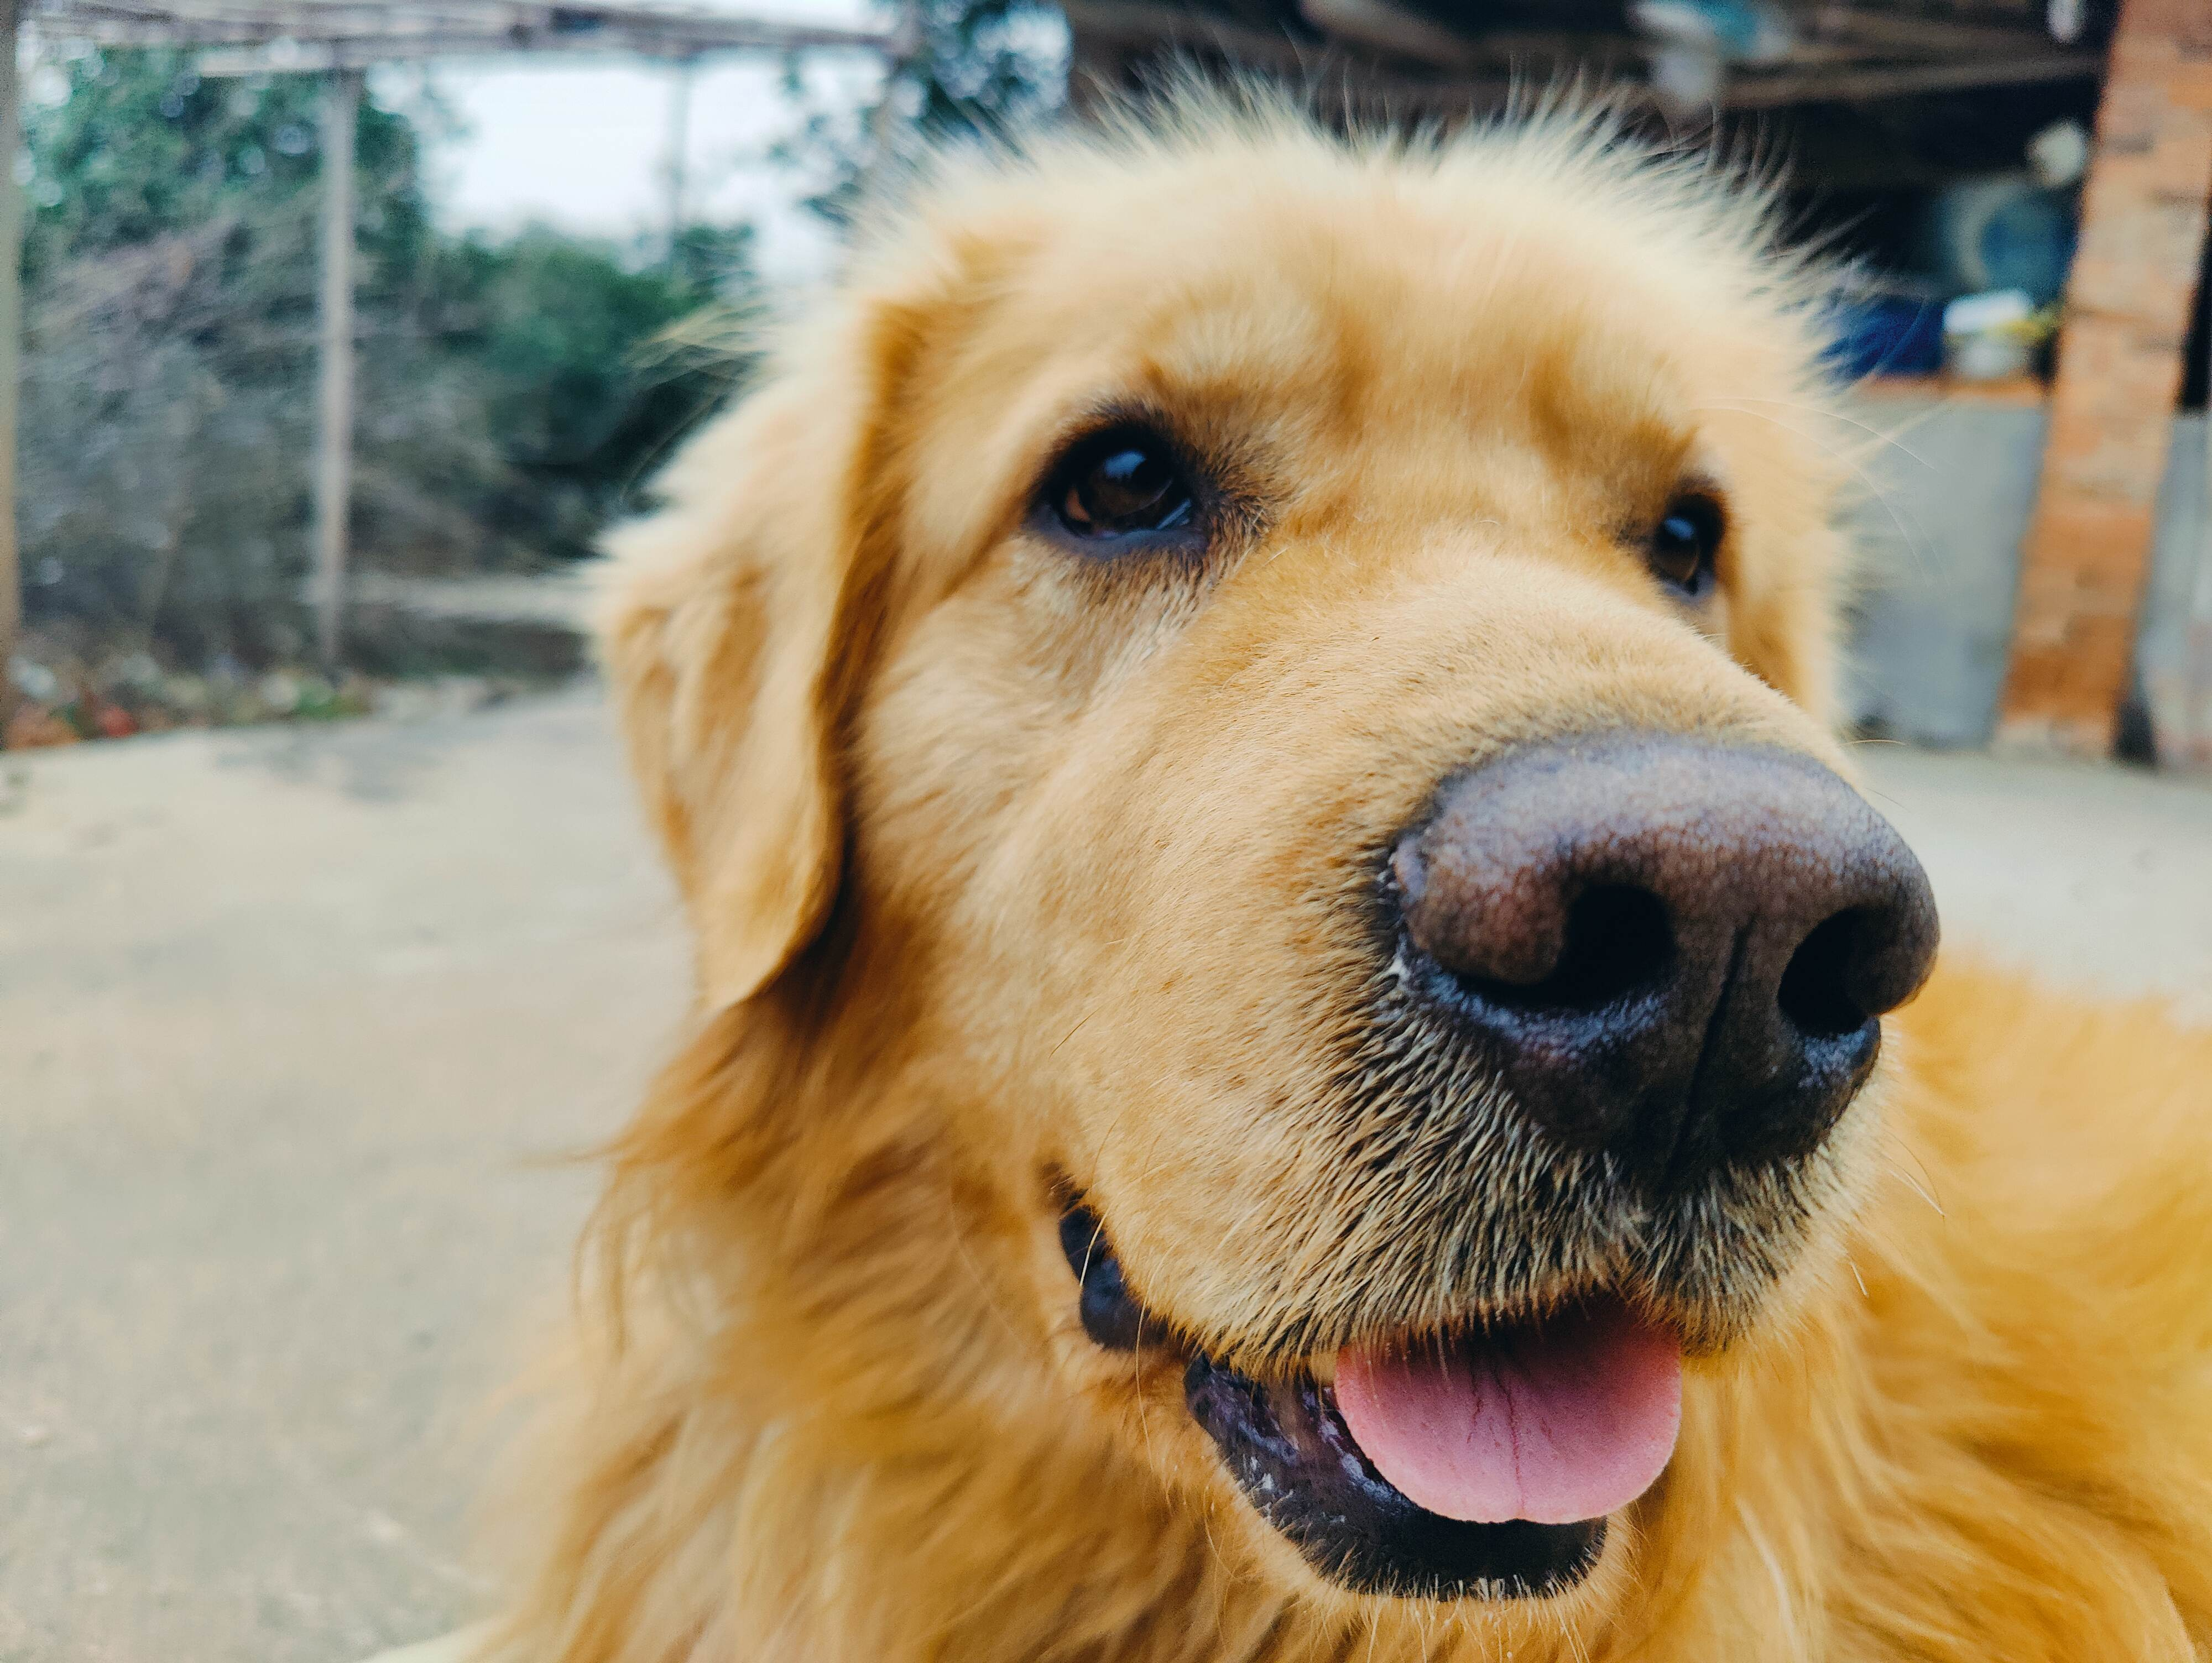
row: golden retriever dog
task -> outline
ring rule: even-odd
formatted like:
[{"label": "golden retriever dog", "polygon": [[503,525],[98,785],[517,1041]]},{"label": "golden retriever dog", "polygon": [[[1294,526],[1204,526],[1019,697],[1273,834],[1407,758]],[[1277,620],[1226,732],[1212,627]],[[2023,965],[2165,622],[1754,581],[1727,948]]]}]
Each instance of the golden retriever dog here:
[{"label": "golden retriever dog", "polygon": [[1826,411],[1815,274],[1781,249],[1758,193],[1557,112],[1431,140],[1341,139],[1255,97],[1185,97],[1161,113],[937,162],[773,349],[759,386],[672,467],[663,509],[618,537],[604,646],[644,799],[689,903],[700,1002],[677,1052],[613,1153],[561,1407],[528,1448],[519,1581],[473,1654],[512,1663],[1094,1663],[2194,1659],[2212,1652],[2212,1041],[2139,1008],[2088,1009],[1936,957],[1934,903],[1914,856],[1856,789],[1830,695],[1850,431]]}]

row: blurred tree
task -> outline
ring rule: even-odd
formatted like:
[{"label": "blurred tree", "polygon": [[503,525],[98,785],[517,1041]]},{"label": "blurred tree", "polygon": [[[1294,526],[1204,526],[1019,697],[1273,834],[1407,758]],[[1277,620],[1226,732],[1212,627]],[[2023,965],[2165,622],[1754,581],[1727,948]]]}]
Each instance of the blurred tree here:
[{"label": "blurred tree", "polygon": [[752,296],[749,230],[694,226],[682,232],[676,260],[632,270],[596,246],[538,228],[498,246],[472,240],[453,248],[444,284],[471,307],[478,325],[463,337],[485,381],[489,412],[510,459],[535,483],[554,480],[593,495],[595,508],[608,509],[653,465],[672,439],[695,421],[722,383],[654,349],[670,327],[713,296],[741,307]]},{"label": "blurred tree", "polygon": [[[54,49],[27,76],[27,293],[20,513],[27,611],[33,626],[147,649],[191,665],[228,657],[248,665],[294,657],[304,646],[301,591],[307,558],[321,80],[309,75],[207,79],[184,52]],[[449,236],[436,227],[420,181],[421,122],[446,119],[434,103],[408,113],[364,100],[357,135],[359,372],[354,545],[360,567],[425,573],[513,568],[584,553],[671,445],[744,373],[742,319],[757,306],[746,231],[687,228],[672,259],[651,260],[539,228],[502,240]],[[887,119],[807,96],[799,65],[787,73],[802,116],[781,155],[810,203],[834,215],[845,209],[880,137],[998,130],[1053,107],[1065,86],[1066,33],[1054,13],[1028,0],[916,0],[911,22],[918,48],[888,88]]]},{"label": "blurred tree", "polygon": [[1066,28],[1056,11],[1024,0],[915,0],[914,13],[922,49],[908,66],[896,95],[900,110],[922,132],[933,137],[972,130],[999,131],[1057,107],[1064,100],[1067,56]]},{"label": "blurred tree", "polygon": [[[296,203],[319,178],[319,77],[307,75],[204,79],[185,50],[88,51],[42,57],[30,78],[24,125],[32,175],[26,189],[33,209],[26,225],[27,274],[34,277],[52,260],[142,244],[162,235],[201,228],[223,215]],[[410,122],[365,101],[357,137],[364,252],[388,264],[418,252],[430,234],[428,209],[416,182],[418,143]]]},{"label": "blurred tree", "polygon": [[[300,648],[313,432],[320,82],[312,76],[204,80],[182,52],[86,52],[41,61],[29,76],[27,346],[23,379],[21,530],[27,611],[33,624],[155,647],[188,663],[228,655],[248,665],[294,656]],[[674,263],[631,261],[612,248],[536,229],[504,241],[449,237],[434,226],[419,183],[416,123],[368,100],[358,130],[360,373],[355,538],[362,567],[424,572],[512,567],[583,553],[642,471],[723,391],[727,375],[651,349],[667,326],[711,299],[751,292],[744,233],[689,231]]]},{"label": "blurred tree", "polygon": [[857,111],[814,101],[795,64],[786,70],[785,96],[807,113],[773,154],[801,180],[803,202],[840,225],[854,206],[863,177],[876,161],[878,137],[888,136],[894,151],[911,143],[1000,134],[1049,114],[1065,102],[1069,51],[1066,23],[1056,9],[1029,0],[895,0],[915,49],[884,89],[883,112]]}]

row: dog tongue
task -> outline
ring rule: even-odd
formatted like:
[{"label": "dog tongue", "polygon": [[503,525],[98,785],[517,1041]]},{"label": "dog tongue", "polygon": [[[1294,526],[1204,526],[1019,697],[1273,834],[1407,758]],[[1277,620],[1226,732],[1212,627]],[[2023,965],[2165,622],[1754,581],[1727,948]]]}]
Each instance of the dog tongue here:
[{"label": "dog tongue", "polygon": [[1562,1524],[1598,1518],[1629,1503],[1654,1483],[1671,1456],[1680,1423],[1680,1352],[1672,1336],[1638,1320],[1622,1304],[1608,1302],[1443,1350],[1416,1348],[1413,1353],[1348,1347],[1337,1359],[1334,1389],[1344,1422],[1374,1466],[1407,1498],[1428,1511],[1462,1521]]}]

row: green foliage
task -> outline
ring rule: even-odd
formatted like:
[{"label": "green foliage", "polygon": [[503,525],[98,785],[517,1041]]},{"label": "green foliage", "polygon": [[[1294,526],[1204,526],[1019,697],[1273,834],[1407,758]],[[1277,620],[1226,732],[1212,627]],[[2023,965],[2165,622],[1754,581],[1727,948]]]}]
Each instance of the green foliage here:
[{"label": "green foliage", "polygon": [[489,411],[513,462],[537,479],[556,478],[589,490],[626,489],[650,467],[672,436],[693,422],[717,387],[648,350],[675,325],[714,296],[749,292],[749,232],[695,228],[684,233],[675,262],[635,271],[615,261],[605,249],[538,228],[500,246],[473,242],[457,251],[450,287],[479,323],[460,337],[485,379]]},{"label": "green foliage", "polygon": [[[895,149],[904,134],[933,140],[1001,133],[1050,112],[1064,100],[1067,66],[1066,27],[1056,10],[1029,0],[899,0],[918,46],[887,92]],[[875,135],[849,111],[815,111],[777,150],[777,157],[805,183],[805,203],[834,222],[842,222],[857,197],[862,175],[875,159]],[[805,90],[794,70],[787,77],[786,95],[803,103]]]},{"label": "green foliage", "polygon": [[1027,0],[919,0],[917,12],[923,49],[908,69],[904,101],[918,127],[931,136],[970,130],[999,131],[1058,106],[1066,76],[1064,34],[1055,15]]},{"label": "green foliage", "polygon": [[[204,80],[180,53],[108,52],[46,61],[27,77],[30,176],[21,518],[27,610],[34,622],[144,644],[187,663],[229,657],[251,664],[295,656],[303,645],[301,600],[311,537],[322,84],[314,76]],[[727,377],[657,351],[657,337],[699,306],[750,293],[744,234],[693,231],[673,261],[642,265],[615,249],[535,229],[503,242],[448,237],[434,226],[419,182],[416,123],[368,100],[357,127],[357,378],[353,542],[360,566],[420,573],[511,569],[584,553],[637,479],[725,387]]]},{"label": "green foliage", "polygon": [[[40,62],[23,124],[33,172],[27,191],[33,209],[26,226],[26,273],[35,276],[57,260],[141,245],[155,238],[201,228],[221,217],[264,215],[282,206],[301,206],[319,178],[321,79],[313,76],[264,76],[240,80],[204,78],[186,51],[83,52]],[[417,138],[410,122],[365,100],[356,135],[362,247],[371,269],[405,264],[420,254],[431,235],[427,209],[416,183]]]},{"label": "green foliage", "polygon": [[[302,597],[311,536],[323,81],[313,74],[207,79],[186,52],[79,51],[44,57],[26,78],[28,217],[20,516],[27,613],[37,624],[193,664],[290,659],[304,647]],[[420,120],[444,118],[434,106],[405,113],[363,100],[356,135],[358,356],[351,541],[359,567],[425,574],[521,568],[584,553],[672,444],[745,370],[716,323],[748,312],[755,293],[745,232],[691,228],[671,258],[648,262],[541,228],[505,240],[452,238],[435,227],[420,181]],[[1050,107],[1060,97],[1065,34],[1054,14],[1027,0],[920,0],[920,49],[891,89],[887,125],[854,108],[816,111],[782,153],[818,206],[834,214],[850,198],[878,135],[996,129]]]}]

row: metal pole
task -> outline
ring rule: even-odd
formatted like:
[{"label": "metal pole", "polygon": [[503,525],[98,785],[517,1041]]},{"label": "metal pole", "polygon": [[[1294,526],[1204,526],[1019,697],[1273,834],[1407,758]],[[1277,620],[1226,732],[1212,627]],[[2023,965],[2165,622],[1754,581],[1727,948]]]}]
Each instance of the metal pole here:
[{"label": "metal pole", "polygon": [[22,0],[0,0],[0,718],[5,718],[14,701],[13,684],[8,672],[21,616],[16,524],[16,435],[21,338],[21,193],[15,167],[21,143],[16,57]]},{"label": "metal pole", "polygon": [[323,183],[319,249],[320,316],[318,459],[316,474],[314,598],[319,657],[326,670],[335,671],[339,661],[350,500],[353,422],[355,198],[356,130],[365,75],[361,69],[340,68],[330,72],[323,106]]},{"label": "metal pole", "polygon": [[[2212,391],[2208,391],[2204,411],[2206,445],[2200,482],[2199,531],[2193,589],[2183,635],[2182,697],[2177,717],[2179,729],[2164,760],[2193,769],[2212,770]],[[2207,342],[2208,385],[2212,387],[2212,342]]]},{"label": "metal pole", "polygon": [[863,167],[860,181],[863,196],[888,179],[894,162],[894,149],[902,113],[896,104],[900,79],[909,66],[921,58],[927,46],[921,0],[902,0],[884,50],[884,71],[881,94],[869,119],[871,152]]},{"label": "metal pole", "polygon": [[678,258],[684,222],[690,109],[696,60],[687,58],[678,60],[671,97],[669,137],[665,171],[665,215],[668,258],[672,266]]}]

